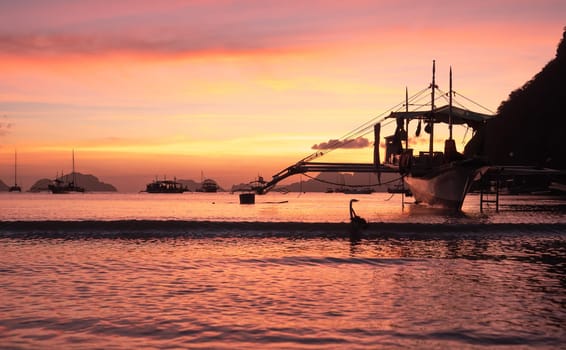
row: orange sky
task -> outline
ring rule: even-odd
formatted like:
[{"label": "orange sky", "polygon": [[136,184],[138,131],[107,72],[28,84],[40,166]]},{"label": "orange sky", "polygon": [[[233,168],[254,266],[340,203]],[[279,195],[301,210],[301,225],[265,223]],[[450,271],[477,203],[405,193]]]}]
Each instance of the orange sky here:
[{"label": "orange sky", "polygon": [[[60,171],[70,172],[72,148],[76,151],[77,172],[91,173],[125,191],[138,191],[156,175],[199,180],[202,173],[218,180],[223,187],[252,180],[258,173],[268,177],[314,151],[310,146],[339,137],[403,100],[406,85],[413,93],[429,85],[432,59],[436,59],[439,87],[448,91],[448,66],[454,67],[454,89],[494,111],[510,92],[526,82],[553,58],[565,24],[566,4],[562,1],[478,1],[462,4],[446,1],[413,2],[409,1],[275,1],[266,6],[264,1],[80,1],[59,0],[0,2],[0,179],[11,184],[14,148],[18,150],[20,181],[26,189],[38,178],[55,176]],[[371,161],[371,148],[335,152],[329,160]],[[465,134],[456,134],[460,149]],[[381,136],[393,133],[386,127]]]}]

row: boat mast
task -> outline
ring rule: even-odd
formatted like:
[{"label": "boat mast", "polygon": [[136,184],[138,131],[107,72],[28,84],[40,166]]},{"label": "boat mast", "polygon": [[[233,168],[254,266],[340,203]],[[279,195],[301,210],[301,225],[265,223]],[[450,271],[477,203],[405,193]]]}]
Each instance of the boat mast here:
[{"label": "boat mast", "polygon": [[75,162],[74,153],[74,149],[72,149],[72,164],[73,180],[73,185],[75,185],[76,176],[75,173]]},{"label": "boat mast", "polygon": [[453,121],[452,112],[452,104],[453,106],[452,97],[453,93],[452,86],[452,69],[450,66],[449,77],[449,140],[452,140]]},{"label": "boat mast", "polygon": [[[408,149],[408,134],[409,118],[407,118],[405,122],[406,139],[405,140],[405,148]],[[407,86],[406,89],[406,93],[405,106],[406,106],[405,110],[408,114],[409,110],[408,91],[408,90]]]},{"label": "boat mast", "polygon": [[17,152],[15,149],[14,154],[14,187],[18,186],[17,185]]},{"label": "boat mast", "polygon": [[431,97],[431,105],[430,126],[430,131],[429,150],[429,154],[431,158],[433,154],[434,127],[434,112],[435,90],[436,87],[435,82],[435,60],[433,60],[432,77],[432,83],[431,90],[432,88]]}]

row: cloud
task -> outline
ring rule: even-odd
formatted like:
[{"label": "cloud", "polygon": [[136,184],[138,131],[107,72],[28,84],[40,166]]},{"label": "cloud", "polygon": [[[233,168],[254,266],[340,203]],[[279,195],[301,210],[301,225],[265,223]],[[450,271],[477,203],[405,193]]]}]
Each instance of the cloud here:
[{"label": "cloud", "polygon": [[168,2],[156,5],[149,1],[140,3],[136,1],[127,6],[122,3],[112,4],[112,9],[94,2],[76,2],[63,0],[52,4],[37,2],[32,6],[0,5],[7,18],[0,25],[0,52],[16,55],[56,56],[79,55],[100,55],[116,53],[128,53],[162,55],[231,53],[284,52],[300,51],[323,45],[332,45],[338,41],[350,41],[355,37],[373,32],[385,26],[378,18],[382,5],[361,1],[360,7],[338,2],[321,2],[305,3],[301,1],[281,2],[274,6],[265,6],[264,1],[255,0],[235,3],[228,1],[186,3],[182,1],[175,4]]},{"label": "cloud", "polygon": [[8,118],[7,116],[4,116],[0,117],[0,136],[5,136],[9,134],[11,132],[10,131],[14,125]]},{"label": "cloud", "polygon": [[[395,44],[402,40],[397,37],[387,40],[393,33],[403,31],[407,37],[421,36],[432,20],[443,17],[442,26],[449,28],[476,23],[477,16],[487,23],[498,24],[509,16],[507,0],[496,4],[480,1],[464,5],[466,17],[462,20],[462,7],[445,6],[444,0],[418,3],[409,0],[399,1],[379,1],[357,0],[351,2],[329,1],[292,1],[276,2],[271,6],[265,6],[265,1],[257,0],[234,2],[229,0],[188,2],[178,1],[157,2],[146,0],[125,0],[119,2],[54,0],[50,1],[12,1],[0,2],[0,12],[5,15],[0,25],[0,53],[20,55],[97,55],[113,53],[137,53],[159,55],[274,52],[291,52],[329,45],[343,47],[341,43],[364,39],[372,43]],[[515,23],[522,23],[535,12],[541,18],[550,17],[554,23],[562,23],[564,10],[551,2],[535,7],[529,2],[513,3]],[[409,25],[405,18],[412,18]],[[489,30],[494,28],[481,25]],[[436,31],[444,32],[442,27]]]},{"label": "cloud", "polygon": [[224,33],[217,32],[203,33],[199,30],[173,30],[167,35],[158,35],[150,31],[140,34],[126,33],[122,34],[108,33],[50,33],[0,34],[0,53],[22,56],[54,57],[61,56],[94,56],[114,54],[135,54],[153,56],[205,55],[223,54],[227,53],[236,54],[279,53],[303,51],[309,49],[296,43],[286,34],[269,34],[255,33],[244,30]]},{"label": "cloud", "polygon": [[356,149],[365,148],[370,146],[371,142],[366,138],[362,137],[355,138],[357,139],[352,139],[340,140],[332,139],[327,142],[323,142],[312,146],[311,149],[316,150],[323,150],[339,148]]},{"label": "cloud", "polygon": [[[39,4],[25,11],[18,6],[5,6],[4,12],[12,13],[8,23],[0,23],[0,52],[5,54],[38,56],[99,55],[118,53],[127,53],[161,55],[235,53],[278,52],[295,51],[299,48],[308,48],[318,42],[333,42],[333,35],[342,32],[340,28],[348,28],[352,20],[338,15],[343,12],[327,9],[328,16],[317,16],[318,12],[303,11],[301,4],[280,5],[276,11],[264,6],[263,2],[253,2],[235,6],[229,2],[214,4],[204,2],[185,5],[158,6],[146,4],[142,6],[135,4],[139,11],[120,9],[113,13],[104,7],[86,5],[82,6],[64,1],[60,3],[59,11],[48,17],[43,12],[53,13],[54,9]],[[323,10],[312,5],[312,10]],[[67,12],[73,12],[73,17],[68,17]]]},{"label": "cloud", "polygon": [[97,34],[85,34],[81,35],[65,34],[19,34],[17,35],[0,35],[0,50],[4,52],[19,55],[39,55],[43,56],[56,55],[66,55],[70,54],[81,55],[94,55],[121,52],[130,52],[147,53],[154,52],[169,53],[198,51],[203,49],[198,43],[194,43],[185,45],[174,40],[162,39],[140,39],[132,37],[108,36]]}]

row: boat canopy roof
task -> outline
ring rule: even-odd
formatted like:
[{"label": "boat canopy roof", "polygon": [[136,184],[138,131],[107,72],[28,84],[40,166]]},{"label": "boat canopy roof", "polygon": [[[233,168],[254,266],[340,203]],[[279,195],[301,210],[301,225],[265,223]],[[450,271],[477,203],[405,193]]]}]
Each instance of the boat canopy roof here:
[{"label": "boat canopy roof", "polygon": [[[452,124],[467,124],[471,126],[482,124],[495,116],[471,111],[456,106],[452,106]],[[426,111],[393,112],[386,118],[400,118],[404,120],[421,119],[428,120],[431,115],[431,110]],[[446,105],[435,109],[432,113],[434,117],[434,121],[438,123],[449,123],[450,105]]]}]

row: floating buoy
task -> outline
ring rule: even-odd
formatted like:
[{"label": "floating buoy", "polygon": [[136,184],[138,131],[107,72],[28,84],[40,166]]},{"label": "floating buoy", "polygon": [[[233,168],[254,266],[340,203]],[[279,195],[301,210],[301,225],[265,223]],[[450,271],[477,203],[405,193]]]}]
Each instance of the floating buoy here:
[{"label": "floating buoy", "polygon": [[255,204],[255,193],[242,193],[239,195],[240,203],[241,204]]}]

